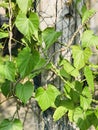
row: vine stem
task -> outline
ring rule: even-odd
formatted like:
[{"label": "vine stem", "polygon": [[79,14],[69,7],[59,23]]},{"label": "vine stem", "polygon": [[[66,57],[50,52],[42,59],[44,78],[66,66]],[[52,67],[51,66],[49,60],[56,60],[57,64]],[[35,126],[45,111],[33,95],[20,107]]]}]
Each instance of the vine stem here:
[{"label": "vine stem", "polygon": [[9,14],[9,38],[8,47],[10,58],[10,62],[12,59],[12,50],[11,49],[12,37],[13,33],[12,35],[12,9],[11,0],[9,0],[9,6],[8,10]]}]

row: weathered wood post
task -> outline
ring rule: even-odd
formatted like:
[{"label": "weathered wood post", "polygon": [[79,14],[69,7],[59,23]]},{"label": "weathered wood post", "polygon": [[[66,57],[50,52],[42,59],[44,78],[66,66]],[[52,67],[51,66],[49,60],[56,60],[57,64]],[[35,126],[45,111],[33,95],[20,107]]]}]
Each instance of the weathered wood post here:
[{"label": "weathered wood post", "polygon": [[[55,27],[56,32],[57,31],[61,31],[62,32],[62,36],[59,39],[59,41],[63,44],[55,43],[50,49],[48,53],[50,57],[51,55],[51,54],[58,50],[68,43],[68,42],[76,30],[79,24],[80,26],[81,22],[81,19],[77,12],[77,10],[75,6],[75,1],[73,1],[70,3],[68,3],[68,0],[41,0],[39,3],[37,10],[38,13],[40,17],[40,25],[42,30],[43,30],[47,27]],[[71,125],[66,117],[62,118],[62,119],[55,123],[52,118],[53,113],[54,112],[50,109],[43,113],[43,118],[45,122],[44,123],[44,130],[69,130],[73,129],[71,130],[77,129],[72,126]],[[41,81],[42,79],[41,84],[43,86],[47,84],[52,82],[55,86],[61,90],[63,86],[63,84],[59,78],[54,76],[56,75],[51,72],[48,72],[46,71],[42,74]],[[64,52],[60,52],[56,54],[53,58],[53,61],[55,65],[56,65],[59,60],[59,57],[62,56],[65,58],[68,58],[66,59],[71,60],[71,54],[70,49]],[[79,37],[76,37],[73,42],[73,44],[77,43],[79,39]],[[79,6],[81,8],[83,4],[83,1],[80,2]],[[50,78],[51,77],[53,78]]]}]

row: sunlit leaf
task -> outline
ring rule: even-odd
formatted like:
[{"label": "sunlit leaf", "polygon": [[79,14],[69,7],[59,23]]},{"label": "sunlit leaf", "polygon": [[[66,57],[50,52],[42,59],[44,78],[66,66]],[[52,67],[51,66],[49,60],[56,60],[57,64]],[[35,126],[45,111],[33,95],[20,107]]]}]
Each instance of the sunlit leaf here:
[{"label": "sunlit leaf", "polygon": [[94,78],[91,70],[87,65],[84,69],[84,74],[86,78],[87,82],[89,86],[93,93],[94,91]]},{"label": "sunlit leaf", "polygon": [[16,0],[17,3],[22,12],[26,14],[29,7],[30,9],[32,2],[32,1],[33,0]]},{"label": "sunlit leaf", "polygon": [[65,60],[64,59],[61,63],[61,65],[65,66],[64,67],[64,70],[69,74],[75,77],[79,76],[79,71],[75,68],[73,67],[69,61]]},{"label": "sunlit leaf", "polygon": [[84,118],[83,111],[80,107],[77,107],[76,109],[75,107],[74,114],[73,118],[76,123],[80,122],[78,121]]},{"label": "sunlit leaf", "polygon": [[88,87],[85,87],[82,92],[82,94],[85,96],[80,96],[80,106],[85,110],[87,110],[89,108],[92,101],[92,96]]},{"label": "sunlit leaf", "polygon": [[59,120],[63,115],[65,115],[68,110],[67,111],[66,107],[62,106],[59,106],[55,111],[53,117],[55,121]]},{"label": "sunlit leaf", "polygon": [[91,9],[92,10],[86,10],[86,11],[83,16],[82,20],[82,24],[83,24],[90,18],[95,14],[95,10]]},{"label": "sunlit leaf", "polygon": [[42,111],[44,111],[50,107],[54,102],[56,98],[60,93],[57,89],[58,88],[56,88],[52,85],[47,85],[49,86],[45,89],[41,87],[37,89],[36,94],[36,100],[37,100],[40,107],[41,107]]},{"label": "sunlit leaf", "polygon": [[39,19],[36,13],[31,13],[29,17],[27,18],[28,17],[24,14],[20,12],[17,17],[16,20],[15,25],[16,23],[16,26],[21,33],[29,39],[30,39],[30,38],[34,33],[35,37],[38,37],[38,33],[39,23]]},{"label": "sunlit leaf", "polygon": [[6,32],[0,31],[0,39],[8,37],[8,32]]},{"label": "sunlit leaf", "polygon": [[98,36],[94,35],[93,31],[89,30],[87,30],[83,32],[82,39],[82,46],[85,47],[90,47],[98,45]]},{"label": "sunlit leaf", "polygon": [[73,110],[69,110],[68,113],[68,117],[71,122],[73,122],[73,117],[74,111]]},{"label": "sunlit leaf", "polygon": [[78,69],[80,69],[85,66],[85,65],[89,59],[91,55],[92,54],[90,49],[88,48],[87,48],[84,50],[83,50],[78,46],[73,46],[72,49],[72,53],[74,61],[74,66]]}]

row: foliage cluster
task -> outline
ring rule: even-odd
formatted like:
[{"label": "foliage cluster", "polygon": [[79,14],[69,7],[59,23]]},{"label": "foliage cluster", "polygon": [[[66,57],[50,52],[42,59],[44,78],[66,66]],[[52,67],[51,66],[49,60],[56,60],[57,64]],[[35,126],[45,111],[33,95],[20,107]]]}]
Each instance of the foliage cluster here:
[{"label": "foliage cluster", "polygon": [[[87,10],[84,5],[80,13],[82,17],[82,22],[67,44],[62,48],[56,52],[55,52],[49,57],[47,53],[49,49],[54,43],[58,41],[58,39],[62,34],[61,32],[57,32],[53,27],[49,27],[42,31],[40,28],[40,23],[38,15],[34,11],[32,0],[4,0],[0,5],[7,10],[6,15],[9,19],[9,24],[5,23],[1,26],[0,33],[0,39],[4,42],[0,44],[0,74],[1,88],[1,92],[7,99],[11,98],[15,98],[17,103],[28,105],[29,102],[32,98],[36,100],[42,111],[43,112],[51,107],[54,109],[53,119],[55,121],[59,120],[63,115],[67,116],[71,122],[75,122],[78,127],[82,130],[87,130],[91,125],[95,126],[96,130],[98,129],[98,110],[97,103],[98,105],[98,100],[94,98],[95,88],[95,82],[97,75],[97,71],[98,65],[91,63],[89,59],[93,54],[92,47],[95,46],[97,50],[98,42],[98,37],[88,28],[87,23],[92,16],[94,15],[95,11],[93,10]],[[54,72],[56,76],[58,76],[62,81],[64,85],[62,91],[58,90],[57,87],[52,84],[47,84],[47,86],[41,86],[35,90],[34,84],[32,81],[33,78],[43,72],[43,70],[48,70]],[[11,118],[3,120],[0,125],[0,130],[22,130],[23,126],[20,120],[13,117]],[[72,56],[73,62],[71,62],[64,58],[60,59],[55,66],[51,59],[57,53],[61,51],[65,51],[70,48],[72,52]],[[80,43],[78,44],[72,45],[73,40],[82,28],[83,32],[80,38]],[[9,55],[4,57],[2,54],[4,46],[5,46],[4,39],[7,39],[8,43],[8,47]],[[16,44],[20,45],[17,56],[13,56],[12,48]],[[22,36],[19,42],[14,36],[14,29],[18,29],[19,32]],[[77,0],[77,4],[82,1]]]}]

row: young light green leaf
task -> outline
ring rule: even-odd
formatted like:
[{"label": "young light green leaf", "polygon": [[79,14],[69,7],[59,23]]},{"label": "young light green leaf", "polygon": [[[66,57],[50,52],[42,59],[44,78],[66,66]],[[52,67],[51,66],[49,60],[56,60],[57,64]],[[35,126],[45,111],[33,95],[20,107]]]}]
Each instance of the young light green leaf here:
[{"label": "young light green leaf", "polygon": [[16,89],[16,95],[22,102],[26,104],[30,97],[31,97],[34,90],[34,88],[33,84],[29,81],[28,81],[24,84],[19,83],[21,84],[17,84]]},{"label": "young light green leaf", "polygon": [[73,122],[73,118],[74,110],[69,110],[68,113],[68,117],[71,122]]},{"label": "young light green leaf", "polygon": [[17,60],[17,64],[19,72],[21,76],[21,77],[25,77],[26,75],[30,74],[30,73],[33,69],[38,63],[40,58],[39,53],[37,51],[33,51],[33,55],[31,52],[30,48],[27,47],[23,49],[18,55]]},{"label": "young light green leaf", "polygon": [[16,0],[17,3],[22,12],[26,14],[29,7],[30,9],[32,2],[32,1],[33,0]]},{"label": "young light green leaf", "polygon": [[80,106],[85,110],[87,110],[89,108],[92,101],[92,96],[88,87],[85,87],[82,92],[82,94],[85,96],[80,96]]},{"label": "young light green leaf", "polygon": [[78,123],[80,119],[84,119],[83,110],[82,111],[81,107],[77,107],[77,109],[76,107],[74,111],[73,118],[75,123]]},{"label": "young light green leaf", "polygon": [[82,20],[82,24],[83,24],[90,18],[95,14],[95,10],[91,9],[92,10],[86,10],[86,11],[83,16]]},{"label": "young light green leaf", "polygon": [[5,119],[1,122],[0,126],[0,130],[22,130],[23,129],[22,122],[21,124],[20,120],[16,119],[13,120]]},{"label": "young light green leaf", "polygon": [[57,41],[57,39],[61,36],[61,32],[57,32],[53,29],[55,28],[49,28],[51,27],[47,28],[42,32],[43,39],[45,43],[46,47],[47,50],[55,41]]},{"label": "young light green leaf", "polygon": [[50,107],[55,101],[56,97],[61,93],[52,85],[47,85],[49,86],[45,89],[41,87],[37,89],[36,94],[35,96],[37,101],[38,101],[39,106],[41,107],[42,111],[44,111]]},{"label": "young light green leaf", "polygon": [[7,8],[9,7],[9,3],[7,2],[1,2],[0,0],[0,7]]},{"label": "young light green leaf", "polygon": [[93,93],[94,91],[94,78],[91,70],[87,65],[84,69],[84,74],[86,78],[87,82],[89,86]]},{"label": "young light green leaf", "polygon": [[38,37],[38,33],[39,23],[39,19],[37,14],[35,13],[31,13],[28,19],[26,16],[26,15],[20,12],[17,17],[15,22],[16,26],[18,29],[23,35],[29,39],[30,39],[30,37],[34,34],[36,38]]},{"label": "young light green leaf", "polygon": [[89,30],[87,30],[83,32],[82,39],[82,46],[85,47],[90,47],[98,45],[98,36],[94,35],[93,31]]},{"label": "young light green leaf", "polygon": [[78,70],[84,67],[87,62],[89,59],[91,55],[92,54],[90,49],[88,48],[87,48],[84,50],[83,50],[78,46],[72,46],[72,53],[74,61],[74,65]]},{"label": "young light green leaf", "polygon": [[8,32],[0,31],[0,39],[8,37]]},{"label": "young light green leaf", "polygon": [[59,106],[55,111],[53,115],[53,119],[56,121],[60,119],[63,115],[65,115],[68,110],[67,111],[66,107],[62,106]]},{"label": "young light green leaf", "polygon": [[69,61],[65,60],[64,59],[61,63],[61,65],[65,66],[64,67],[64,70],[69,74],[75,77],[79,76],[79,71],[75,68],[73,67]]}]

